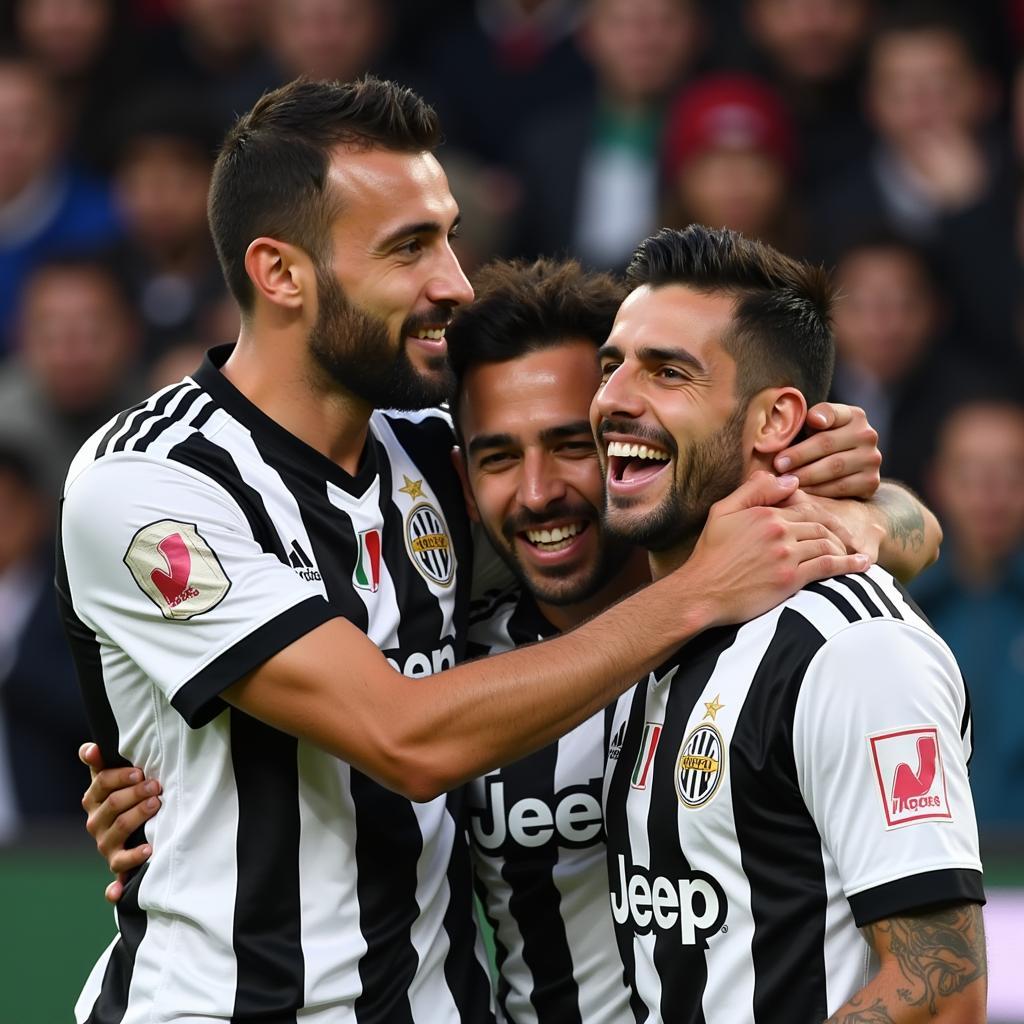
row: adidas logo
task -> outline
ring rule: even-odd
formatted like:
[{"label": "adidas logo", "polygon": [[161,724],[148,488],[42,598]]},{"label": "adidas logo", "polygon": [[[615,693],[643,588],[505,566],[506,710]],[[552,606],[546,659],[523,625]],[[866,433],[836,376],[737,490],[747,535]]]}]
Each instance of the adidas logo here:
[{"label": "adidas logo", "polygon": [[624,740],[627,725],[626,721],[623,721],[610,743],[609,747],[608,756],[609,760],[618,760]]},{"label": "adidas logo", "polygon": [[321,581],[322,576],[296,539],[291,542],[291,551],[289,557],[290,563],[300,578],[307,581]]}]

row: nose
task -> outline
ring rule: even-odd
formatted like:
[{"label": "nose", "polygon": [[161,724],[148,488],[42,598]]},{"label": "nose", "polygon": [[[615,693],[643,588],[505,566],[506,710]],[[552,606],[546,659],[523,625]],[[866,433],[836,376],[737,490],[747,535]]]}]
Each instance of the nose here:
[{"label": "nose", "polygon": [[435,272],[428,284],[426,295],[431,302],[440,305],[462,305],[470,303],[474,297],[474,291],[455,254],[447,243],[445,243]]},{"label": "nose", "polygon": [[628,364],[624,363],[615,369],[608,378],[599,388],[593,402],[592,412],[596,414],[593,418],[597,420],[608,418],[630,419],[640,417],[644,410],[642,394]]},{"label": "nose", "polygon": [[566,494],[566,485],[544,454],[540,452],[527,452],[524,456],[517,494],[518,504],[534,513],[543,513],[552,503],[562,500]]}]

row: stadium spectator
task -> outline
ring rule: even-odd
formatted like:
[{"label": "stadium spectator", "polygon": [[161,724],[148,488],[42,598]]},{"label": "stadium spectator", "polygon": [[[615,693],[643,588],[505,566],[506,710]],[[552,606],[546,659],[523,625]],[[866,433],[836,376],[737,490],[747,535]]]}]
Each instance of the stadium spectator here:
[{"label": "stadium spectator", "polygon": [[194,340],[205,307],[226,294],[207,224],[206,199],[219,132],[198,92],[177,88],[144,92],[123,114],[114,169],[114,195],[124,228],[124,238],[112,254],[112,262],[128,286],[130,298],[143,323],[142,357],[147,363],[159,357],[166,348],[181,341]]},{"label": "stadium spectator", "polygon": [[208,108],[223,131],[268,88],[278,84],[278,74],[263,45],[270,0],[178,0],[173,7],[174,20],[159,26],[150,33],[144,44],[146,74],[149,81],[171,80],[204,94]]},{"label": "stadium spectator", "polygon": [[18,438],[37,461],[46,493],[56,498],[70,461],[85,439],[119,409],[134,401],[139,391],[133,376],[138,344],[138,323],[114,273],[104,266],[84,260],[53,260],[37,267],[26,284],[19,321],[17,350],[0,370],[0,435]]},{"label": "stadium spectator", "polygon": [[883,21],[870,46],[867,85],[868,115],[878,138],[875,146],[821,192],[814,217],[819,252],[830,261],[868,227],[887,227],[926,245],[942,268],[953,303],[954,331],[970,341],[969,351],[1006,361],[1013,350],[1012,330],[1014,289],[1020,273],[1013,249],[1013,164],[1005,142],[991,133],[996,98],[991,77],[977,55],[968,23],[961,13],[930,2],[896,7]]},{"label": "stadium spectator", "polygon": [[980,828],[989,837],[1024,827],[1024,404],[1008,399],[975,399],[956,408],[942,424],[929,488],[945,528],[945,545],[939,562],[917,580],[911,591],[956,655],[971,689],[974,736],[971,780]]},{"label": "stadium spectator", "polygon": [[979,361],[966,359],[958,349],[969,350],[969,338],[956,347],[942,341],[946,306],[927,258],[921,249],[889,233],[879,233],[863,240],[845,251],[835,271],[840,297],[833,316],[838,358],[831,395],[837,400],[862,406],[879,434],[879,443],[885,454],[885,472],[921,491],[924,467],[933,448],[936,431],[945,410],[974,378],[981,376]]},{"label": "stadium spectator", "polygon": [[302,75],[315,80],[352,80],[372,69],[380,76],[390,27],[390,16],[385,0],[271,0],[266,46],[280,73],[282,82]]},{"label": "stadium spectator", "polygon": [[790,184],[797,158],[793,126],[783,103],[767,85],[750,76],[731,74],[700,78],[681,92],[667,118],[663,156],[666,193],[663,224],[679,228],[695,223],[729,228],[797,255],[805,248],[799,215],[790,195]]},{"label": "stadium spectator", "polygon": [[112,241],[118,233],[114,211],[107,190],[68,164],[64,154],[64,127],[55,90],[39,67],[26,59],[0,55],[0,354],[10,346],[14,315],[24,281],[35,266],[48,257],[70,250],[90,250]]},{"label": "stadium spectator", "polygon": [[446,141],[488,163],[510,168],[516,164],[519,142],[525,125],[554,102],[584,93],[592,76],[575,44],[574,33],[584,0],[481,0],[452,10],[453,5],[437,5],[431,30],[426,31],[417,48],[420,62],[415,70],[422,76],[423,95],[434,105],[445,125]]},{"label": "stadium spectator", "polygon": [[124,32],[122,8],[113,0],[13,0],[13,17],[17,42],[26,55],[35,60],[54,85],[60,98],[64,122],[67,126],[70,154],[75,161],[98,173],[109,171],[109,148],[112,142],[110,116],[110,106],[133,89],[140,76],[133,51]]},{"label": "stadium spectator", "polygon": [[22,827],[58,821],[67,822],[80,813],[81,779],[74,760],[67,757],[69,741],[86,723],[74,668],[52,596],[53,558],[52,532],[54,504],[29,453],[0,430],[0,842],[16,837]]},{"label": "stadium spectator", "polygon": [[518,164],[526,191],[518,249],[528,254],[570,252],[587,265],[599,268],[623,268],[636,242],[657,224],[659,201],[659,153],[665,106],[672,91],[693,66],[701,38],[697,4],[691,0],[589,0],[580,33],[581,48],[595,71],[593,89],[551,105],[532,122],[521,138]]},{"label": "stadium spectator", "polygon": [[743,20],[756,52],[745,60],[752,70],[774,82],[795,121],[799,143],[801,184],[807,185],[824,181],[859,157],[870,145],[870,133],[864,119],[861,102],[863,59],[877,0],[743,0]]}]

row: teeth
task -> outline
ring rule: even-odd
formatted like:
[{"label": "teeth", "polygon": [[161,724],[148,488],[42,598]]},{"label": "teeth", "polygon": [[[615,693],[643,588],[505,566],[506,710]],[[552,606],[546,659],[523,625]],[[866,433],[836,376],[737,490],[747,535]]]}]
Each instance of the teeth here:
[{"label": "teeth", "polygon": [[527,536],[530,542],[536,544],[554,544],[569,540],[580,532],[582,524],[574,523],[561,527],[557,527],[550,530],[526,530]]},{"label": "teeth", "polygon": [[443,327],[438,329],[423,329],[417,332],[416,337],[429,340],[442,340],[445,336],[445,330]]},{"label": "teeth", "polygon": [[646,445],[630,444],[617,441],[608,443],[607,450],[608,456],[628,457],[661,461],[669,461],[670,457],[668,453]]}]

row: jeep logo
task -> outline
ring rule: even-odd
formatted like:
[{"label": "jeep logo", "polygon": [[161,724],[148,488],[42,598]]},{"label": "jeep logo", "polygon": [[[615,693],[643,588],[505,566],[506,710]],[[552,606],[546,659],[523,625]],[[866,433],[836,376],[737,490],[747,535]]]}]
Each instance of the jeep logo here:
[{"label": "jeep logo", "polygon": [[588,786],[567,787],[554,795],[554,807],[543,799],[528,797],[519,800],[506,809],[505,784],[499,777],[486,777],[482,780],[486,790],[486,802],[484,808],[471,808],[471,827],[475,841],[485,852],[497,852],[507,843],[529,848],[537,848],[552,844],[572,848],[582,848],[604,841],[603,816],[598,796],[600,780],[595,778]]},{"label": "jeep logo", "polygon": [[616,923],[621,926],[631,920],[635,932],[642,935],[652,931],[667,932],[678,929],[681,944],[691,946],[699,940],[706,949],[707,937],[720,929],[726,919],[727,905],[723,890],[714,878],[705,872],[694,871],[684,878],[672,879],[661,876],[650,877],[645,869],[635,868],[628,878],[625,858],[621,853],[618,857],[618,881],[613,883],[611,898],[612,913]]}]

